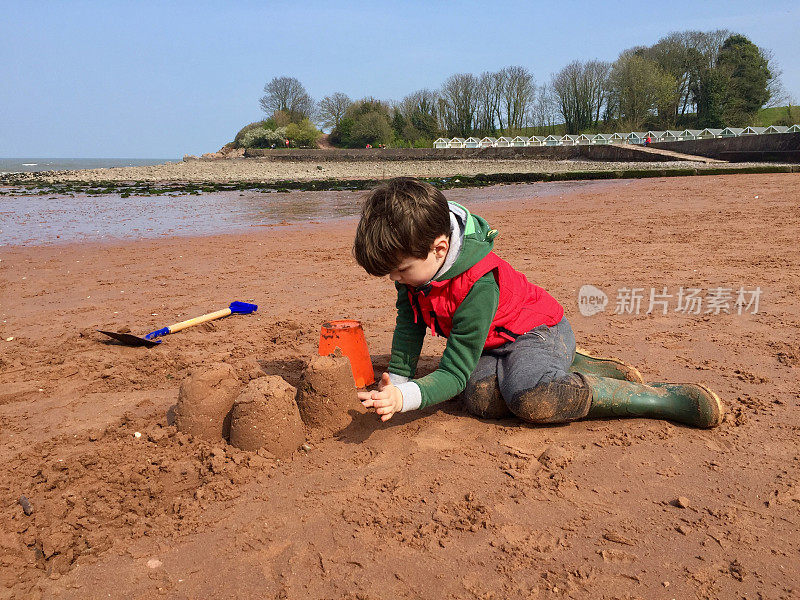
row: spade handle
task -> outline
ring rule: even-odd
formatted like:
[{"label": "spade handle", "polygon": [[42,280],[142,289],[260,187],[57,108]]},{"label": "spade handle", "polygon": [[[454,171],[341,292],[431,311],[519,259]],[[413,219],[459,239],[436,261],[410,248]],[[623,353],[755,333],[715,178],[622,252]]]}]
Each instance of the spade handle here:
[{"label": "spade handle", "polygon": [[230,315],[232,312],[230,308],[226,308],[221,310],[210,313],[190,319],[168,326],[169,332],[174,333],[189,327],[207,322]]}]

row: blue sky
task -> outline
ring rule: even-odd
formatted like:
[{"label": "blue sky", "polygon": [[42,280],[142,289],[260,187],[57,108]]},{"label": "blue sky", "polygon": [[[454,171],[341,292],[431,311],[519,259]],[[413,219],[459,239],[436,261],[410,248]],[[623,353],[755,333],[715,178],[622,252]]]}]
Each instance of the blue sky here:
[{"label": "blue sky", "polygon": [[231,139],[242,125],[262,117],[258,103],[265,83],[277,75],[297,76],[316,99],[340,90],[355,99],[368,95],[394,100],[423,87],[436,88],[452,73],[492,71],[515,63],[527,67],[541,84],[571,60],[614,60],[620,51],[635,45],[648,45],[674,30],[727,28],[744,34],[761,47],[771,49],[783,73],[783,83],[795,102],[800,102],[800,5],[797,1],[755,2],[749,1],[595,2],[562,1],[410,2],[262,2],[48,1],[3,3],[0,21],[0,157],[140,157],[169,158],[214,151]]}]

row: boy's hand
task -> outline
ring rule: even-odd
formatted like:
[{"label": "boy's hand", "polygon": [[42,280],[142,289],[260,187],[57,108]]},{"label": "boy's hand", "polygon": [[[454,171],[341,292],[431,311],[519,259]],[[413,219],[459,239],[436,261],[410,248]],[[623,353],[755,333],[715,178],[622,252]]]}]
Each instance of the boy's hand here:
[{"label": "boy's hand", "polygon": [[358,392],[358,398],[366,408],[374,408],[376,413],[381,416],[381,421],[386,421],[390,419],[394,413],[401,411],[403,407],[403,398],[402,393],[396,386],[392,385],[388,373],[384,372],[378,385],[378,391],[372,391]]}]

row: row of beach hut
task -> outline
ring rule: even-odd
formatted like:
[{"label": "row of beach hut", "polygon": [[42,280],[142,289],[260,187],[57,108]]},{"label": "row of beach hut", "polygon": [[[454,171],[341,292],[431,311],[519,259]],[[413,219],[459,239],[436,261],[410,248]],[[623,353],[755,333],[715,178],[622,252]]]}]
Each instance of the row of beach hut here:
[{"label": "row of beach hut", "polygon": [[434,148],[468,148],[546,146],[621,144],[644,144],[649,136],[652,142],[664,142],[720,138],[767,134],[800,132],[800,125],[795,124],[791,126],[750,127],[744,128],[729,127],[724,129],[708,128],[700,130],[695,129],[637,132],[604,134],[606,133],[556,136],[552,135],[546,136],[486,137],[481,139],[474,137],[465,138],[455,137],[451,139],[439,138],[434,142]]}]

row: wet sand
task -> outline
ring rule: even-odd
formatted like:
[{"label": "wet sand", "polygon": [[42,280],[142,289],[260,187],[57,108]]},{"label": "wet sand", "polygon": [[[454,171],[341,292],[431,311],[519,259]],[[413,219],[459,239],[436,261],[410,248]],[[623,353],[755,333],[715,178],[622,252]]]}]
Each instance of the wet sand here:
[{"label": "wet sand", "polygon": [[[723,425],[709,432],[643,419],[590,421],[547,427],[472,418],[455,400],[381,424],[373,415],[356,418],[345,433],[281,460],[192,440],[167,424],[181,381],[193,367],[224,361],[243,374],[259,368],[297,385],[304,360],[315,354],[321,322],[333,318],[360,318],[376,368],[385,368],[394,320],[392,285],[359,271],[349,253],[355,221],[262,228],[252,233],[150,240],[3,248],[0,265],[0,490],[0,598],[229,598],[464,598],[673,598],[794,597],[800,577],[800,445],[798,287],[800,275],[798,174],[650,179],[623,181],[558,197],[469,206],[500,230],[495,250],[562,302],[582,347],[636,363],[647,380],[704,382],[721,395],[729,410]],[[667,313],[613,314],[617,290],[624,287],[677,293],[680,288],[762,288],[758,313],[687,314],[670,309]],[[256,315],[232,317],[170,336],[156,349],[137,349],[105,343],[94,330],[129,326],[136,334],[221,307],[234,299],[258,303]],[[606,312],[587,318],[578,312],[578,289],[593,283],[610,295]],[[443,341],[427,338],[420,369],[435,369]],[[31,516],[14,501],[23,494],[32,502]]]},{"label": "wet sand", "polygon": [[[19,194],[0,198],[0,238],[8,245],[38,245],[101,241],[105,242],[227,233],[244,233],[258,227],[321,222],[351,217],[358,214],[365,191],[317,191],[266,192],[255,190],[209,192],[195,196],[181,195],[135,195],[74,193],[50,195],[27,195],[20,189]],[[600,190],[620,183],[604,181],[569,181],[531,184],[503,185],[448,190],[448,197],[457,202],[469,204],[527,199],[547,200],[578,190]]]}]

